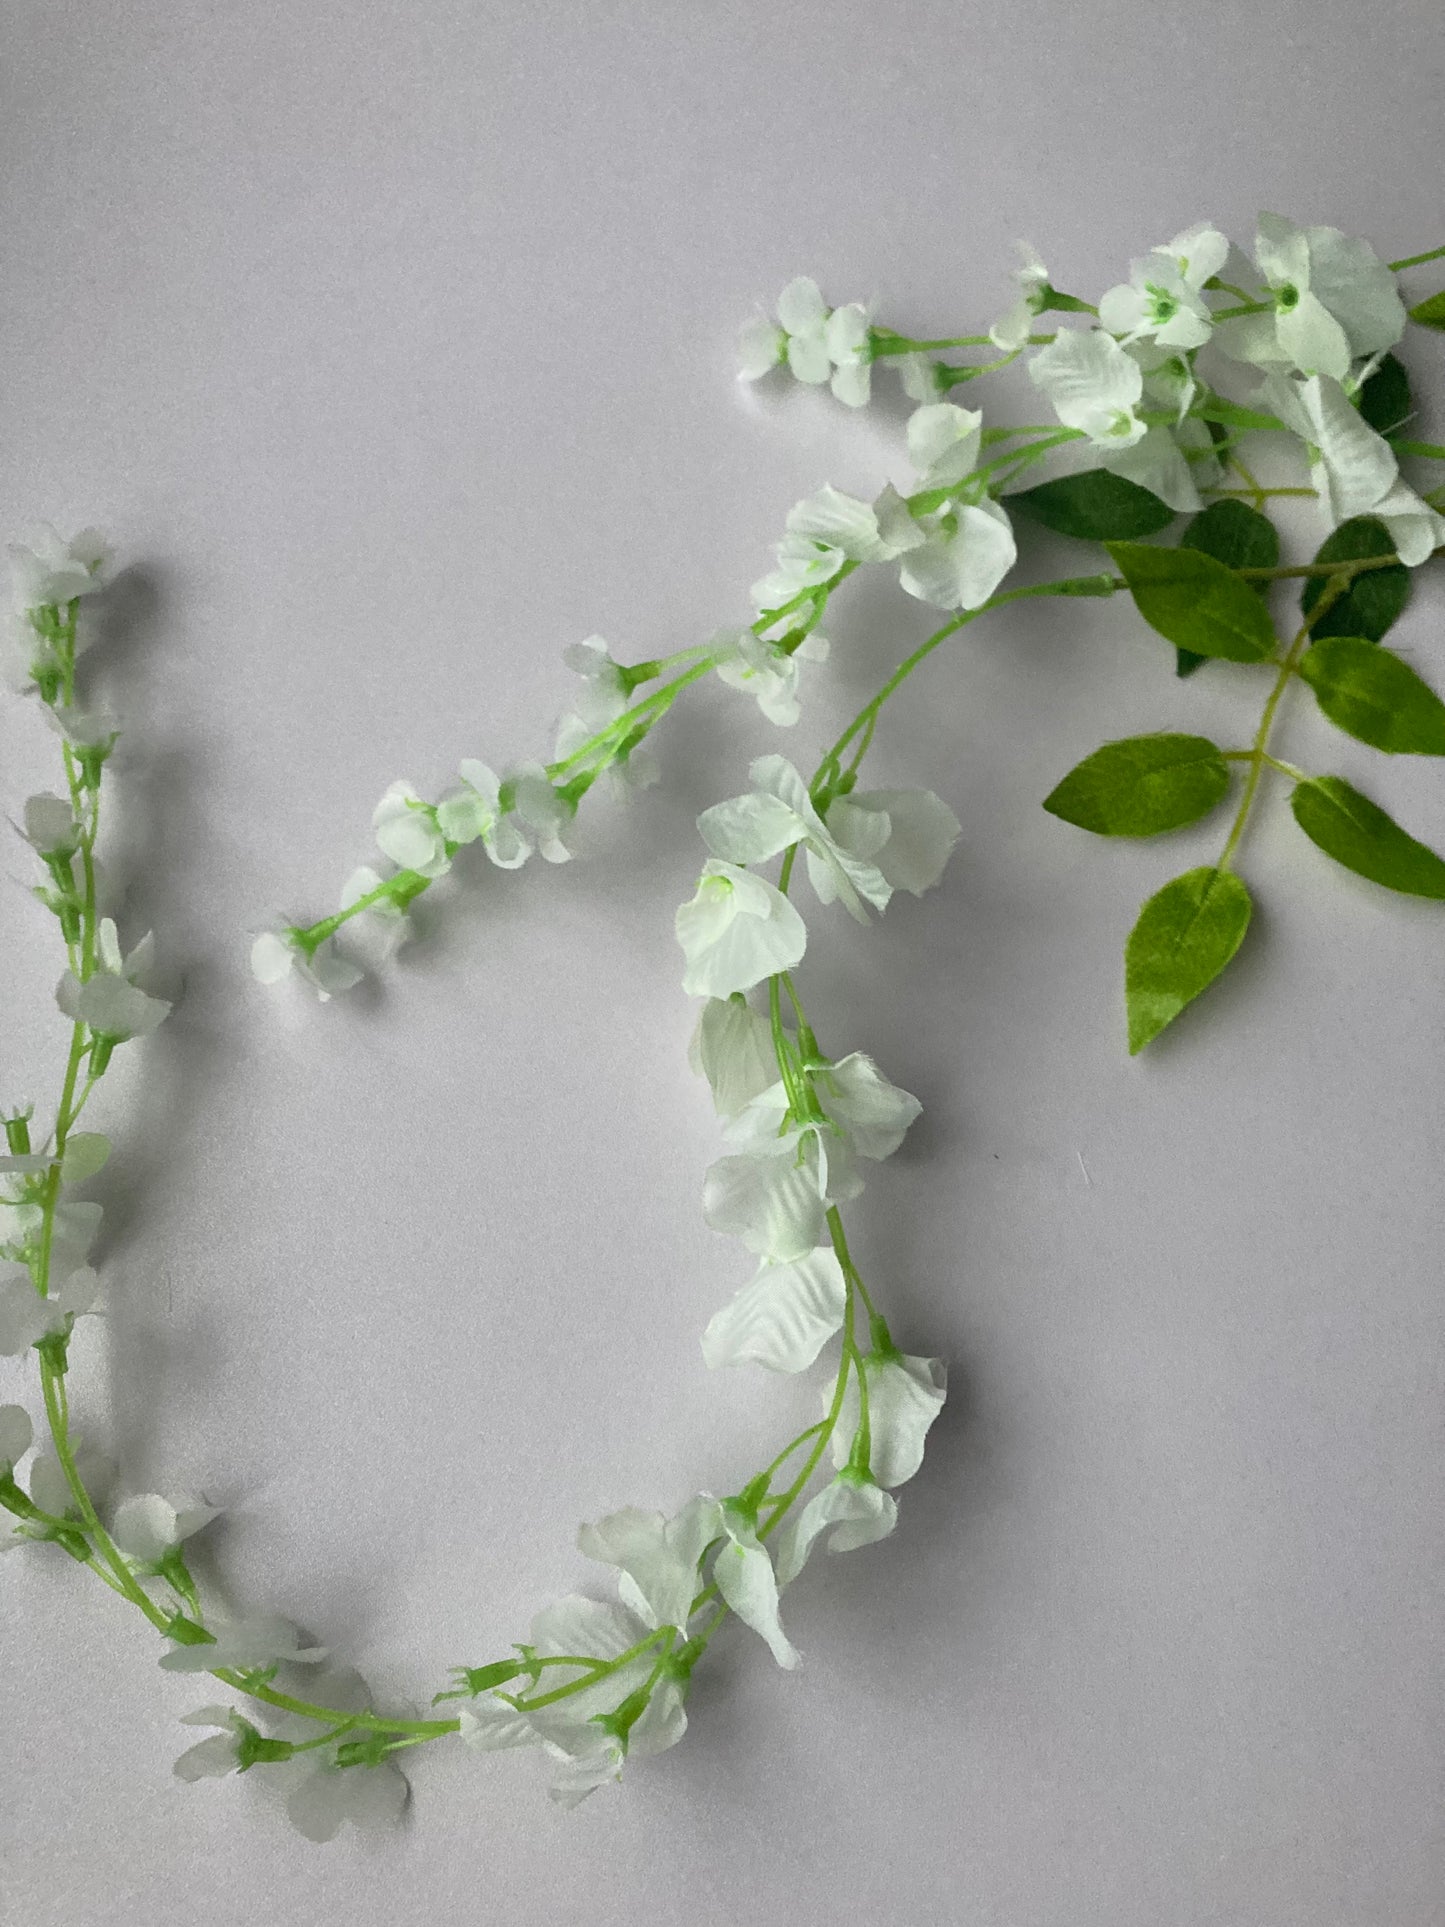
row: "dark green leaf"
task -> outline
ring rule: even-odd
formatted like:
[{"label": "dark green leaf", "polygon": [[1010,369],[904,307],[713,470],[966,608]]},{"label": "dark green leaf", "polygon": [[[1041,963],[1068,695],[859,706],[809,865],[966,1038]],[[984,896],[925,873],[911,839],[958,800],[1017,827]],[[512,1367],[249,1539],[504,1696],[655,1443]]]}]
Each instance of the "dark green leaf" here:
[{"label": "dark green leaf", "polygon": [[[1398,564],[1356,575],[1349,590],[1330,606],[1312,632],[1316,639],[1327,636],[1357,636],[1378,643],[1404,611],[1412,592],[1408,568]],[[1322,545],[1315,560],[1322,563],[1350,561],[1395,554],[1394,543],[1385,525],[1373,517],[1358,517],[1341,524]],[[1329,577],[1307,577],[1301,598],[1301,611],[1308,618],[1323,594]]]},{"label": "dark green leaf", "polygon": [[1396,356],[1387,353],[1376,370],[1364,383],[1358,397],[1359,410],[1366,423],[1379,434],[1386,436],[1405,423],[1412,411],[1411,393],[1407,372]]},{"label": "dark green leaf", "polygon": [[1206,865],[1174,879],[1145,903],[1127,942],[1125,956],[1129,1049],[1132,1056],[1142,1049],[1224,970],[1241,943],[1252,915],[1252,900],[1243,884],[1233,872]]},{"label": "dark green leaf", "polygon": [[1057,479],[1004,497],[1010,510],[1020,512],[1056,532],[1093,541],[1133,538],[1158,532],[1174,519],[1175,512],[1152,492],[1102,469]]},{"label": "dark green leaf", "polygon": [[[1277,567],[1280,549],[1278,532],[1268,518],[1259,511],[1238,500],[1226,499],[1214,502],[1193,518],[1180,539],[1180,546],[1204,552],[1232,569]],[[1192,674],[1207,658],[1189,649],[1177,650],[1177,674],[1182,677]],[[1269,583],[1262,580],[1251,585],[1262,595],[1267,594]]]},{"label": "dark green leaf", "polygon": [[1360,740],[1391,753],[1445,755],[1445,704],[1397,654],[1364,638],[1329,637],[1313,645],[1300,661],[1299,672],[1314,690],[1322,710],[1338,727]]},{"label": "dark green leaf", "polygon": [[1201,655],[1239,661],[1261,661],[1273,653],[1276,640],[1268,612],[1251,585],[1211,555],[1193,549],[1166,549],[1130,543],[1109,543],[1109,551],[1121,571],[1145,620],[1170,642]]},{"label": "dark green leaf", "polygon": [[1445,289],[1408,310],[1410,318],[1419,324],[1435,329],[1445,330]]},{"label": "dark green leaf", "polygon": [[1313,842],[1343,866],[1372,881],[1399,892],[1445,900],[1445,861],[1398,826],[1391,817],[1341,778],[1323,777],[1300,782],[1292,792],[1291,805],[1296,821]]},{"label": "dark green leaf", "polygon": [[1107,743],[1075,767],[1046,798],[1042,807],[1061,819],[1100,835],[1146,836],[1178,828],[1205,815],[1217,805],[1228,789],[1229,771],[1216,745],[1196,735],[1158,733]]}]

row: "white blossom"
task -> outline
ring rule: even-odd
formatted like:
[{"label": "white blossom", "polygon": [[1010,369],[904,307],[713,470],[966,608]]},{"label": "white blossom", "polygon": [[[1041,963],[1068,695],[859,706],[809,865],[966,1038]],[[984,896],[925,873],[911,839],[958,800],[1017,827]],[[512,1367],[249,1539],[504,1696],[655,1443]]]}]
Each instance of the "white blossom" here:
[{"label": "white blossom", "polygon": [[711,861],[704,866],[695,897],[676,912],[675,933],[687,961],[682,984],[686,994],[722,998],[747,989],[801,961],[806,945],[806,928],[796,908],[768,882],[729,862]]},{"label": "white blossom", "polygon": [[571,819],[572,811],[552,783],[542,765],[526,761],[509,770],[506,780],[513,797],[513,811],[535,840],[539,853],[548,862],[561,863],[569,860],[572,854],[562,835]]},{"label": "white blossom", "polygon": [[[96,1272],[86,1265],[70,1271],[44,1298],[37,1293],[28,1272],[21,1270],[0,1280],[0,1356],[18,1356],[51,1335],[65,1330],[72,1319],[92,1309],[100,1286]],[[52,1270],[56,1262],[52,1245]]]},{"label": "white blossom", "polygon": [[1112,449],[1138,442],[1147,426],[1134,412],[1143,392],[1143,373],[1138,363],[1110,334],[1099,328],[1085,331],[1060,331],[1052,342],[1038,351],[1028,363],[1030,378],[1050,402],[1063,425],[1080,431],[1099,448]]},{"label": "white blossom", "polygon": [[87,528],[66,542],[51,526],[45,524],[31,545],[11,545],[9,549],[17,607],[24,611],[51,605],[61,606],[103,588],[113,553],[98,530]]},{"label": "white blossom", "polygon": [[577,1543],[584,1556],[619,1569],[619,1590],[624,1604],[651,1628],[674,1626],[685,1633],[694,1596],[702,1589],[698,1566],[706,1550],[721,1532],[721,1505],[711,1494],[699,1493],[670,1520],[660,1513],[629,1507],[579,1529]]},{"label": "white blossom", "polygon": [[[942,1360],[888,1352],[867,1354],[861,1362],[868,1391],[871,1477],[882,1487],[895,1487],[914,1477],[922,1462],[927,1432],[940,1411],[946,1395],[946,1371]],[[840,1419],[831,1439],[834,1463],[842,1468],[848,1461],[861,1416],[856,1374],[849,1374]]]},{"label": "white blossom", "polygon": [[906,434],[910,459],[925,488],[956,485],[964,480],[976,466],[980,447],[983,418],[981,411],[968,410],[943,400],[917,408],[909,418]]},{"label": "white blossom", "polygon": [[1015,353],[1027,345],[1035,318],[1045,308],[1050,290],[1048,269],[1030,244],[1020,241],[1017,246],[1022,262],[1012,275],[1020,292],[1014,306],[989,329],[990,340],[1004,353]]},{"label": "white blossom", "polygon": [[48,726],[78,752],[101,752],[103,758],[111,753],[119,734],[119,726],[115,717],[108,710],[90,710],[64,705],[47,705],[42,713]]},{"label": "white blossom", "polygon": [[689,1046],[689,1062],[696,1073],[707,1078],[717,1112],[731,1117],[776,1081],[778,1073],[770,1020],[750,1007],[741,993],[725,998],[710,998],[703,1008]]},{"label": "white blossom", "polygon": [[399,780],[389,786],[372,814],[378,847],[398,867],[434,879],[450,869],[451,860],[435,809],[425,803],[406,780]]},{"label": "white blossom", "polygon": [[24,835],[41,857],[63,857],[72,854],[78,847],[80,833],[70,801],[46,792],[27,799],[24,808]]},{"label": "white blossom", "polygon": [[489,858],[498,868],[511,869],[520,867],[531,853],[532,843],[500,805],[501,779],[485,764],[475,759],[462,759],[458,771],[462,787],[443,797],[437,807],[438,824],[447,841],[465,845],[480,839]]},{"label": "white blossom", "polygon": [[850,791],[830,804],[825,818],[830,834],[853,854],[871,861],[893,888],[919,895],[938,884],[962,826],[944,801],[928,790]]},{"label": "white blossom", "polygon": [[777,1582],[768,1549],[759,1540],[754,1523],[737,1505],[728,1504],[722,1508],[721,1522],[726,1538],[713,1563],[713,1579],[723,1599],[737,1617],[765,1640],[779,1666],[791,1670],[798,1665],[800,1656],[785,1635],[780,1621]]},{"label": "white blossom", "polygon": [[1300,383],[1278,375],[1268,378],[1260,394],[1265,404],[1306,441],[1312,453],[1314,481],[1335,525],[1358,516],[1373,516],[1385,524],[1402,562],[1417,567],[1445,540],[1445,520],[1399,477],[1397,456],[1388,442],[1366,423],[1337,380],[1317,375]]},{"label": "white blossom", "polygon": [[1407,316],[1392,274],[1366,242],[1325,226],[1300,227],[1282,216],[1262,212],[1258,221],[1255,261],[1272,294],[1272,308],[1264,313],[1237,317],[1219,324],[1218,343],[1235,358],[1264,367],[1295,368],[1307,376],[1318,375],[1344,381],[1353,360],[1392,347],[1404,333]]},{"label": "white blossom", "polygon": [[804,847],[809,878],[821,902],[840,900],[860,922],[868,922],[865,902],[881,912],[891,897],[891,887],[877,867],[840,843],[815,810],[803,777],[787,759],[774,755],[757,758],[749,768],[754,791],[708,808],[698,819],[698,829],[712,852],[725,862],[743,864],[762,862],[800,842]]},{"label": "white blossom", "polygon": [[931,356],[923,353],[914,353],[898,357],[894,363],[905,394],[909,399],[921,404],[937,402],[946,396],[948,388],[942,365]]},{"label": "white blossom", "polygon": [[333,995],[351,988],[363,979],[363,971],[338,951],[332,938],[325,939],[308,955],[295,929],[263,931],[254,941],[250,955],[252,973],[262,984],[273,985],[282,981],[293,971],[314,990],[320,1001],[325,1002]]},{"label": "white blossom", "polygon": [[317,1665],[326,1658],[327,1648],[303,1644],[303,1636],[289,1620],[272,1615],[254,1615],[229,1621],[217,1621],[208,1627],[214,1640],[196,1645],[174,1643],[158,1662],[164,1670],[185,1673],[209,1672],[220,1667],[245,1672],[281,1665]]},{"label": "white blossom", "polygon": [[219,1510],[198,1501],[177,1505],[157,1493],[131,1495],[116,1508],[110,1530],[112,1539],[124,1554],[141,1565],[151,1567],[159,1565],[167,1554],[219,1516]]},{"label": "white blossom", "polygon": [[293,1827],[305,1838],[321,1844],[332,1840],[345,1822],[365,1831],[376,1831],[396,1824],[407,1804],[410,1789],[404,1776],[392,1762],[384,1760],[374,1765],[359,1765],[340,1768],[327,1761],[309,1765],[286,1799],[286,1813]]},{"label": "white blossom", "polygon": [[[78,1507],[65,1470],[51,1448],[38,1452],[29,1469],[29,1496],[39,1509],[54,1517],[78,1516]],[[94,1449],[78,1434],[71,1434],[71,1453],[80,1481],[96,1503],[103,1503],[115,1478],[115,1465],[107,1456]]]},{"label": "white blossom", "polygon": [[1018,557],[1010,519],[1000,504],[987,497],[978,503],[953,506],[923,519],[924,541],[904,555],[900,566],[901,587],[916,598],[938,608],[974,610],[986,604]]},{"label": "white blossom", "polygon": [[812,1122],[780,1126],[766,1093],[735,1120],[733,1125],[754,1133],[747,1150],[716,1160],[705,1175],[703,1216],[712,1229],[738,1238],[759,1257],[776,1263],[792,1263],[807,1256],[821,1242],[829,1206],[856,1198],[862,1186],[848,1142],[838,1131]]},{"label": "white blossom", "polygon": [[0,1477],[13,1473],[15,1466],[33,1442],[33,1427],[28,1414],[23,1407],[12,1404],[0,1405]]},{"label": "white blossom", "polygon": [[837,399],[857,408],[869,401],[871,350],[869,314],[863,304],[851,303],[830,312],[815,280],[798,276],[784,290],[777,305],[777,323],[762,315],[745,325],[739,342],[739,375],[745,381],[755,381],[785,361],[796,379],[810,385],[830,383]]},{"label": "white blossom", "polygon": [[1230,248],[1227,238],[1209,223],[1201,223],[1179,234],[1166,245],[1131,263],[1130,282],[1107,290],[1099,304],[1101,326],[1128,342],[1149,338],[1166,347],[1189,350],[1203,346],[1213,329],[1212,315],[1201,290],[1223,268]]},{"label": "white blossom", "polygon": [[754,1363],[776,1372],[795,1373],[807,1369],[843,1323],[848,1295],[841,1267],[832,1246],[821,1246],[788,1263],[764,1263],[753,1280],[713,1317],[701,1338],[703,1355],[709,1368]]},{"label": "white blossom", "polygon": [[846,1468],[808,1502],[796,1519],[781,1533],[775,1554],[778,1586],[788,1586],[803,1568],[818,1538],[827,1533],[826,1548],[831,1554],[850,1551],[875,1542],[891,1533],[897,1521],[897,1502],[870,1477]]},{"label": "white blossom", "polygon": [[572,1727],[546,1742],[547,1753],[558,1763],[548,1794],[557,1805],[570,1809],[602,1785],[619,1781],[625,1759],[655,1754],[680,1742],[687,1728],[683,1691],[677,1680],[663,1678],[652,1689],[646,1705],[624,1740],[597,1727]]},{"label": "white blossom", "polygon": [[56,1000],[62,1012],[74,1022],[86,1024],[97,1036],[117,1043],[152,1032],[170,1014],[171,1003],[148,995],[139,986],[138,979],[148,973],[154,958],[154,940],[149,932],[127,955],[122,956],[115,924],[107,917],[99,924],[97,968],[84,982],[68,971],[57,986]]},{"label": "white blossom", "polygon": [[801,714],[798,693],[802,661],[824,661],[829,651],[826,639],[814,633],[807,636],[792,652],[746,628],[720,633],[713,641],[715,668],[721,682],[753,695],[764,717],[779,727],[795,726]]},{"label": "white blossom", "polygon": [[222,1705],[208,1705],[180,1717],[183,1724],[221,1729],[189,1748],[173,1764],[173,1774],[186,1783],[194,1783],[200,1779],[224,1777],[239,1770],[241,1762],[240,1745],[248,1725],[233,1708]]},{"label": "white blossom", "polygon": [[[103,1207],[97,1202],[62,1199],[51,1213],[50,1277],[63,1280],[83,1266],[102,1224]],[[41,1205],[33,1200],[0,1198],[0,1251],[9,1250],[18,1256],[37,1256],[46,1219]]]}]

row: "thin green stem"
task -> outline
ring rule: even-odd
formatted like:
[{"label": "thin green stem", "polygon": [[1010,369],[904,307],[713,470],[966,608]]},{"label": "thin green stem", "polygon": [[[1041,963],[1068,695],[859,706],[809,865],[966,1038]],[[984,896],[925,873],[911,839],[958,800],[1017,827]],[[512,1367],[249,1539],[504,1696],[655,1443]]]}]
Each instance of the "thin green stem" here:
[{"label": "thin green stem", "polygon": [[1445,257],[1445,245],[1421,253],[1387,263],[1390,272],[1396,273],[1412,267]]}]

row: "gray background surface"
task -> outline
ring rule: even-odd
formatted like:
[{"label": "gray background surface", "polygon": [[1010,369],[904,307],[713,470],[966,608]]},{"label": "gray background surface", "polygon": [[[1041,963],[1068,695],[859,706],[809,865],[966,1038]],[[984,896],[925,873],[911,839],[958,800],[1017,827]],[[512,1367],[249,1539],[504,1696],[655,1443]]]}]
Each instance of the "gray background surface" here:
[{"label": "gray background surface", "polygon": [[[1097,293],[1143,248],[1204,215],[1247,238],[1260,205],[1369,234],[1388,256],[1439,242],[1445,33],[1435,4],[863,4],[205,5],[7,0],[0,126],[4,163],[3,528],[103,521],[131,561],[96,674],[130,720],[113,861],[187,992],[175,1019],[107,1086],[110,1317],[78,1374],[80,1411],[140,1484],[196,1484],[234,1503],[211,1558],[235,1601],[291,1613],[403,1700],[522,1634],[535,1607],[590,1575],[570,1544],[576,1520],[738,1479],[811,1394],[768,1379],[704,1373],[696,1335],[744,1271],[696,1203],[715,1124],[683,1061],[691,1019],[669,926],[697,868],[696,809],[732,791],[772,734],[744,700],[712,688],[659,735],[666,782],[635,805],[590,812],[584,861],[442,889],[386,989],[319,1010],[249,983],[245,935],[276,910],[320,915],[367,846],[370,803],[399,774],[435,790],[459,756],[535,753],[567,693],[560,648],[595,629],[635,660],[737,620],[790,502],[825,479],[866,492],[903,473],[896,387],[864,418],[800,391],[741,397],[730,376],[736,324],[801,270],[912,333],[975,327],[1001,310],[1013,237],[1034,238],[1064,284]],[[1230,977],[1141,1063],[1124,1059],[1117,952],[1141,897],[1215,848],[1215,828],[1144,847],[1101,847],[1038,809],[1056,776],[1105,737],[1179,723],[1240,737],[1257,685],[1223,665],[1188,686],[1123,608],[1039,607],[982,625],[896,704],[871,760],[877,780],[935,786],[966,824],[945,889],[866,933],[820,914],[805,978],[825,1045],[870,1048],[927,1112],[851,1218],[904,1346],[949,1357],[954,1391],[892,1543],[810,1574],[788,1601],[806,1670],[784,1678],[750,1637],[720,1641],[683,1748],[562,1818],[529,1759],[422,1759],[406,1831],[310,1848],[244,1782],[185,1789],[169,1775],[197,1689],[158,1674],[151,1636],[58,1554],[4,1566],[0,1917],[7,1927],[128,1922],[947,1920],[979,1927],[1420,1927],[1442,1919],[1440,1392],[1441,914],[1332,873],[1273,801],[1248,839],[1259,921]],[[844,597],[790,752],[808,762],[928,620],[881,580]],[[3,899],[4,1094],[51,1089],[60,1052],[50,932],[12,883]],[[1284,752],[1358,778],[1426,838],[1445,840],[1441,776],[1334,739],[1295,702]],[[54,778],[36,715],[0,706],[4,809]],[[1398,631],[1401,649],[1444,684],[1438,585]]]}]

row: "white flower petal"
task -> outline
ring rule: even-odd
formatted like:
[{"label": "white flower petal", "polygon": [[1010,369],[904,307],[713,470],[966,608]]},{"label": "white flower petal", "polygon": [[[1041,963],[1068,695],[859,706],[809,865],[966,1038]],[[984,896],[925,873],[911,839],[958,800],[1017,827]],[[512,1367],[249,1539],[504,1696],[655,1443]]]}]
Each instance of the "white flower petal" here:
[{"label": "white flower petal", "polygon": [[916,409],[908,421],[907,438],[910,460],[928,486],[944,486],[962,481],[976,466],[981,436],[983,414],[940,400]]},{"label": "white flower petal", "polygon": [[715,1108],[723,1116],[732,1116],[776,1082],[778,1074],[770,1020],[749,1007],[742,998],[710,999],[701,1013],[690,1054],[694,1069],[709,1081]]},{"label": "white flower petal", "polygon": [[782,292],[777,305],[777,313],[782,326],[791,335],[822,329],[827,320],[828,310],[818,285],[811,277],[801,276],[791,281]]},{"label": "white flower petal", "polygon": [[0,1405],[0,1469],[11,1471],[33,1442],[33,1427],[28,1413],[17,1404]]},{"label": "white flower petal", "polygon": [[732,864],[747,865],[762,862],[790,847],[804,835],[809,825],[792,808],[771,794],[754,792],[718,803],[701,813],[697,820],[698,831],[714,856]]},{"label": "white flower petal", "polygon": [[541,1743],[540,1736],[526,1715],[496,1695],[487,1694],[461,1709],[459,1716],[459,1735],[463,1742],[479,1751],[507,1750]]},{"label": "white flower petal", "polygon": [[695,898],[676,912],[676,935],[687,962],[682,985],[687,994],[721,998],[746,989],[800,962],[806,947],[806,927],[794,906],[766,881],[734,866],[715,861],[706,864]]},{"label": "white flower petal", "polygon": [[[927,1431],[941,1410],[946,1394],[946,1370],[941,1360],[892,1353],[869,1355],[863,1361],[868,1387],[870,1428],[870,1470],[879,1486],[894,1487],[913,1477],[921,1466]],[[839,1467],[847,1462],[860,1413],[856,1374],[850,1374],[846,1387],[842,1415],[832,1439],[832,1456]]]},{"label": "white flower petal", "polygon": [[778,1587],[769,1554],[758,1540],[752,1526],[732,1507],[724,1508],[724,1523],[729,1540],[720,1550],[713,1565],[713,1578],[724,1601],[738,1618],[764,1638],[780,1668],[794,1669],[801,1658],[783,1633],[779,1613]]},{"label": "white flower petal", "polygon": [[786,351],[786,336],[778,324],[766,316],[760,315],[746,323],[740,333],[738,345],[738,378],[749,382],[758,380],[779,364]]},{"label": "white flower petal", "polygon": [[804,1566],[817,1539],[827,1531],[827,1550],[835,1554],[856,1549],[886,1537],[896,1526],[897,1502],[871,1479],[862,1480],[845,1472],[813,1497],[792,1525],[784,1529],[775,1552],[778,1587],[788,1586]]},{"label": "white flower petal", "polygon": [[839,1261],[831,1247],[820,1247],[791,1263],[767,1264],[712,1318],[702,1338],[703,1357],[710,1368],[755,1363],[776,1372],[797,1373],[810,1367],[826,1342],[842,1327],[846,1304],[846,1286]]},{"label": "white flower petal", "polygon": [[[929,790],[892,790],[854,791],[829,811],[829,824],[832,828],[834,811],[842,812],[845,824],[852,821],[849,810],[859,815],[870,812],[886,815],[889,826],[888,838],[872,858],[891,887],[919,895],[938,884],[962,828],[950,807]],[[839,839],[853,848],[851,834],[844,833]]]},{"label": "white flower petal", "polygon": [[872,1057],[856,1051],[813,1074],[815,1090],[827,1113],[843,1128],[857,1153],[872,1160],[886,1159],[896,1151],[912,1122],[921,1114],[922,1106],[917,1098],[895,1086],[882,1075]]},{"label": "white flower petal", "polygon": [[728,1156],[714,1162],[705,1177],[703,1204],[704,1217],[712,1230],[737,1237],[758,1256],[780,1262],[793,1262],[807,1256],[820,1242],[827,1210],[814,1138],[801,1144],[787,1143],[776,1153]]}]

